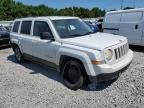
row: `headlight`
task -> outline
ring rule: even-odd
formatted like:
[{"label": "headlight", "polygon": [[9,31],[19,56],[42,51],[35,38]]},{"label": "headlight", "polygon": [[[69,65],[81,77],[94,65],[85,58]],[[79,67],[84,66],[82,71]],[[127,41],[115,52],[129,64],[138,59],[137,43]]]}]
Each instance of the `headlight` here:
[{"label": "headlight", "polygon": [[109,61],[112,59],[113,55],[113,54],[112,50],[108,49],[104,51],[104,55],[106,60]]}]

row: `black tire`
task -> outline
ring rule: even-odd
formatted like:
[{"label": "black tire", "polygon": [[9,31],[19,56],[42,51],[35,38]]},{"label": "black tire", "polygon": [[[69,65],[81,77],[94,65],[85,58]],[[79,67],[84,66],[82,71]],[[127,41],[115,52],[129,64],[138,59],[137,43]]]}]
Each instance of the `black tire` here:
[{"label": "black tire", "polygon": [[17,45],[14,49],[16,61],[19,63],[24,63],[25,61],[23,56],[18,46]]},{"label": "black tire", "polygon": [[62,73],[64,81],[64,84],[69,88],[73,90],[76,90],[81,88],[84,87],[85,83],[86,85],[86,79],[84,75],[85,71],[85,70],[82,64],[79,62],[75,60],[71,60],[67,62],[66,62],[62,70],[63,70]]}]

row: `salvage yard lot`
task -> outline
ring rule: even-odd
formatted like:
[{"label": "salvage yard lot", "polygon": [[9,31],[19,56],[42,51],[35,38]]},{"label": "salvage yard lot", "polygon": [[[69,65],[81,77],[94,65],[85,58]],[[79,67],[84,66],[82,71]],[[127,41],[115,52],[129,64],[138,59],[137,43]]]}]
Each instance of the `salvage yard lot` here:
[{"label": "salvage yard lot", "polygon": [[75,91],[73,91],[64,86],[61,76],[59,73],[44,66],[30,62],[22,64],[17,64],[12,50],[10,48],[6,49],[0,49],[0,108],[10,108],[10,107],[14,108],[27,107],[25,108],[34,107],[42,108],[55,107],[61,108],[62,107],[86,107],[109,108],[119,107],[134,108],[143,108],[144,104],[144,51],[144,47],[138,47],[132,46],[132,50],[134,50],[134,58],[131,64],[128,69],[124,71],[120,77],[115,81],[106,82],[102,84],[98,84],[95,88],[94,84],[89,85],[89,87]]}]

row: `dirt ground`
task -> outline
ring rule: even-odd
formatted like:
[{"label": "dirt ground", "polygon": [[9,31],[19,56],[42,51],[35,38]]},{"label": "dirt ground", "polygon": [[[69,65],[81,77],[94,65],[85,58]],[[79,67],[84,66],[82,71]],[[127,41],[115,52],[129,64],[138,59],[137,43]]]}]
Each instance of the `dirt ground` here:
[{"label": "dirt ground", "polygon": [[96,84],[90,84],[87,88],[76,90],[78,91],[73,91],[64,86],[61,76],[58,72],[52,70],[47,67],[30,62],[22,64],[22,65],[17,63],[13,54],[13,52],[10,48],[4,49],[0,49],[0,108],[32,108],[30,107],[39,108],[51,108],[55,107],[60,108],[64,107],[73,108],[78,107],[89,108],[87,107],[94,108],[144,108],[144,51],[144,47],[139,47],[131,46],[132,50],[134,50],[134,58],[131,64],[128,69],[124,71],[122,75],[116,80],[107,82],[100,84],[94,85]]}]

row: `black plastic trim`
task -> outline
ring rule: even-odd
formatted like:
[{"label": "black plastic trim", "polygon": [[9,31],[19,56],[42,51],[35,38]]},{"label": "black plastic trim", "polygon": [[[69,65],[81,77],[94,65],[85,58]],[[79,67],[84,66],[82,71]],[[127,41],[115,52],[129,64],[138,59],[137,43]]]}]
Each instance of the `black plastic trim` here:
[{"label": "black plastic trim", "polygon": [[35,62],[39,64],[43,64],[49,67],[57,70],[58,68],[58,66],[54,63],[44,60],[40,58],[35,57],[31,55],[24,53],[23,54],[23,55],[26,60],[31,60],[29,61]]},{"label": "black plastic trim", "polygon": [[119,31],[119,29],[117,28],[103,28],[106,30],[114,30]]},{"label": "black plastic trim", "polygon": [[129,64],[120,70],[116,72],[112,73],[107,73],[101,74],[97,76],[89,76],[90,81],[93,82],[97,82],[95,83],[100,82],[102,82],[114,79],[119,77],[122,72],[128,68],[130,64]]}]

